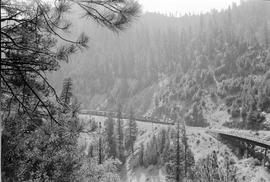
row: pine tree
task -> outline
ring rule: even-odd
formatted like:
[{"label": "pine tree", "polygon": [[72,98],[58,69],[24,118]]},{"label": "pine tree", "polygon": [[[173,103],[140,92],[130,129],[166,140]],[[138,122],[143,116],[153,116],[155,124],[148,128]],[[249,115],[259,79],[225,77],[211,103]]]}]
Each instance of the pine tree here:
[{"label": "pine tree", "polygon": [[73,86],[72,79],[70,78],[66,78],[65,80],[64,78],[63,84],[62,93],[61,91],[60,99],[63,103],[64,105],[69,106],[71,103],[71,99],[73,95],[72,92],[72,84]]},{"label": "pine tree", "polygon": [[211,181],[216,182],[235,182],[237,181],[236,176],[236,169],[234,165],[232,164],[232,160],[229,156],[228,152],[225,152],[225,157],[223,162],[222,163],[218,162],[216,152],[214,151],[213,153],[209,155],[204,159],[199,160],[196,165],[195,168],[195,181],[203,182],[207,182]]},{"label": "pine tree", "polygon": [[151,163],[150,159],[151,157],[151,152],[149,152],[151,148],[150,147],[150,143],[148,142],[145,147],[144,151],[143,156],[144,167],[148,167]]},{"label": "pine tree", "polygon": [[161,160],[164,165],[167,161],[170,161],[167,159],[170,154],[170,139],[168,135],[170,134],[170,133],[169,129],[167,132],[166,130],[165,141],[163,149],[162,147],[161,150],[162,151],[161,158],[163,160]]},{"label": "pine tree", "polygon": [[186,178],[190,178],[192,175],[193,177],[192,170],[191,168],[195,165],[195,162],[194,155],[193,155],[191,150],[188,145],[187,141],[188,139],[186,135],[186,130],[185,125],[183,122],[182,133],[182,144],[184,148],[183,154],[184,158],[184,177]]},{"label": "pine tree", "polygon": [[184,149],[184,177],[187,177],[187,166],[188,168],[187,163],[187,154],[188,146],[186,133],[185,124],[183,124],[182,133],[182,142]]},{"label": "pine tree", "polygon": [[[180,182],[180,123],[177,113],[175,113],[176,115],[175,119],[176,117],[177,126],[176,147],[176,182]],[[177,112],[176,110],[175,112]]]},{"label": "pine tree", "polygon": [[77,98],[78,97],[73,97],[72,100],[72,102],[70,108],[72,112],[72,117],[76,117],[79,112],[81,107],[81,102],[80,104]]},{"label": "pine tree", "polygon": [[150,150],[151,157],[150,160],[150,164],[155,165],[158,163],[159,156],[158,153],[158,147],[156,135],[154,133],[152,140],[151,139]]},{"label": "pine tree", "polygon": [[[64,78],[62,90],[60,97],[60,100],[63,106],[63,111],[64,113],[70,110],[73,95],[72,92],[72,84],[73,86],[72,79],[70,78],[66,78],[65,80]],[[76,108],[75,106],[74,109]]]},{"label": "pine tree", "polygon": [[102,164],[102,154],[103,150],[102,143],[101,128],[101,124],[99,121],[99,134],[98,149],[98,163],[101,164]]},{"label": "pine tree", "polygon": [[159,153],[162,154],[164,150],[166,143],[166,130],[163,128],[161,131],[161,138],[159,150]]},{"label": "pine tree", "polygon": [[181,161],[181,149],[182,151],[180,140],[180,124],[178,112],[179,112],[178,108],[175,106],[174,106],[171,117],[177,124],[177,128],[175,133],[174,140],[173,148],[170,149],[170,155],[168,160],[169,160],[166,165],[166,170],[168,174],[167,177],[168,180],[170,180],[178,182],[182,181],[181,175],[182,177],[182,173],[181,168],[182,170]]},{"label": "pine tree", "polygon": [[144,144],[142,143],[140,144],[139,157],[139,164],[140,166],[144,166],[144,162],[145,164],[144,159]]},{"label": "pine tree", "polygon": [[108,116],[108,118],[105,122],[106,142],[107,140],[107,152],[106,152],[108,156],[108,158],[113,157],[114,160],[116,157],[116,147],[114,131],[114,121],[112,117],[110,116]]},{"label": "pine tree", "polygon": [[127,131],[126,140],[125,144],[126,142],[126,147],[127,149],[131,148],[132,154],[134,153],[134,144],[136,140],[138,129],[137,131],[137,126],[136,122],[134,118],[134,114],[132,108],[130,111],[130,115]]},{"label": "pine tree", "polygon": [[116,146],[117,156],[121,162],[124,162],[125,161],[124,148],[124,140],[123,127],[122,114],[122,110],[121,105],[118,106],[117,119],[116,135],[115,139],[116,137]]},{"label": "pine tree", "polygon": [[[169,153],[169,156],[167,160],[166,167],[168,175],[167,178],[168,180],[177,181],[175,182],[183,181],[183,179],[191,179],[193,176],[192,168],[195,164],[194,157],[188,145],[187,140],[186,132],[184,122],[181,129],[180,126],[180,121],[179,108],[175,107],[172,114],[172,118],[177,122],[177,125],[176,132],[174,132],[174,140],[173,145],[170,149],[168,153]],[[179,134],[182,133],[182,136]]]}]

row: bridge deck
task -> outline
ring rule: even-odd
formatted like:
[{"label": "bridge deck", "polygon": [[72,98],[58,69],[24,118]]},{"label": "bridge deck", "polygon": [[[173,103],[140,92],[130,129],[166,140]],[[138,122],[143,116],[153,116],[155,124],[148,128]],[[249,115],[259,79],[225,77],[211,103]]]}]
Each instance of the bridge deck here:
[{"label": "bridge deck", "polygon": [[218,130],[208,130],[213,133],[214,133],[228,137],[235,139],[244,141],[250,143],[252,143],[258,146],[268,149],[270,149],[270,142],[265,140],[260,139],[246,136],[242,136],[238,134],[231,133]]}]

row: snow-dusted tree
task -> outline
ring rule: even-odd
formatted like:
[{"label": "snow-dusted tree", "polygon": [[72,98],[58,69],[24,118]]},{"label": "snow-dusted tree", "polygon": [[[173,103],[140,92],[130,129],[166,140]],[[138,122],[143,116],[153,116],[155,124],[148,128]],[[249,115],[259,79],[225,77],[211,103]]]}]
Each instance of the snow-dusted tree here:
[{"label": "snow-dusted tree", "polygon": [[101,124],[99,121],[99,132],[98,147],[98,163],[101,164],[102,164],[103,158],[103,149],[102,142],[103,144],[102,139],[101,128]]},{"label": "snow-dusted tree", "polygon": [[177,107],[174,107],[171,113],[171,118],[177,123],[177,127],[176,132],[174,138],[174,143],[172,148],[170,148],[170,153],[167,159],[166,166],[167,175],[166,177],[168,181],[173,181],[180,182],[181,180],[181,174],[182,174],[180,170],[181,170],[181,159],[180,157],[181,153],[180,144],[181,146],[180,139],[180,123],[178,113],[179,115],[179,111]]},{"label": "snow-dusted tree", "polygon": [[236,176],[236,169],[233,164],[232,159],[229,157],[227,152],[225,152],[225,157],[222,163],[219,163],[218,161],[216,152],[214,151],[213,153],[209,155],[204,159],[199,160],[196,165],[195,168],[195,181],[198,182],[210,182],[208,181],[217,182],[235,182],[237,181]]},{"label": "snow-dusted tree", "polygon": [[[177,124],[176,132],[174,132],[174,141],[172,146],[169,150],[169,155],[166,162],[166,170],[168,175],[167,176],[168,181],[174,181],[179,182],[184,180],[182,179],[187,179],[191,177],[191,175],[187,175],[187,174],[191,174],[191,169],[193,166],[195,162],[194,163],[194,158],[192,153],[188,146],[185,127],[184,128],[184,124],[181,130],[180,126],[180,122],[179,109],[175,107],[173,110],[172,114],[172,118],[173,118]],[[181,136],[181,132],[182,134],[182,139]]]},{"label": "snow-dusted tree", "polygon": [[158,149],[157,138],[155,134],[154,134],[149,142],[148,141],[147,147],[145,153],[146,153],[145,156],[147,156],[146,161],[146,166],[153,165],[157,165],[157,164],[159,160]]},{"label": "snow-dusted tree", "polygon": [[165,129],[164,128],[161,130],[160,137],[159,152],[161,154],[162,154],[165,147],[166,140],[166,136],[167,134]]},{"label": "snow-dusted tree", "polygon": [[204,119],[202,108],[199,102],[194,102],[192,106],[192,109],[190,110],[185,117],[185,118],[187,125],[194,126],[199,126],[204,127],[208,125],[208,122],[207,124],[205,117]]},{"label": "snow-dusted tree", "polygon": [[62,90],[60,97],[60,99],[65,106],[69,106],[71,103],[72,95],[73,97],[72,90],[72,84],[73,86],[72,79],[70,78],[66,78],[65,80],[64,78]]},{"label": "snow-dusted tree", "polygon": [[161,148],[162,153],[161,154],[161,160],[162,164],[165,164],[168,160],[169,162],[168,157],[170,154],[170,140],[168,136],[170,133],[169,131],[166,131],[165,140],[164,146],[165,147]]},{"label": "snow-dusted tree", "polygon": [[258,104],[257,109],[258,107],[261,111],[268,112],[269,114],[270,110],[270,69],[269,71],[265,73],[264,77],[259,86],[258,91]]},{"label": "snow-dusted tree", "polygon": [[194,175],[191,173],[193,173],[192,169],[195,164],[194,154],[193,156],[192,152],[191,149],[190,149],[187,141],[188,139],[186,135],[186,131],[185,124],[183,124],[182,127],[182,140],[183,150],[184,162],[183,160],[184,164],[184,177],[186,178],[190,178]]},{"label": "snow-dusted tree", "polygon": [[142,143],[140,144],[139,155],[139,165],[142,166],[144,165],[144,144]]},{"label": "snow-dusted tree", "polygon": [[92,158],[87,158],[89,159],[85,161],[85,166],[82,175],[79,177],[82,177],[76,180],[78,181],[82,181],[101,182],[118,182],[120,181],[120,177],[117,173],[121,162],[118,160],[109,159],[104,161],[104,163],[100,164],[98,164],[96,160]]},{"label": "snow-dusted tree", "polygon": [[175,140],[176,144],[176,172],[175,176],[176,174],[175,180],[176,178],[176,182],[180,182],[180,162],[181,164],[180,159],[181,161],[180,157],[181,153],[180,152],[180,122],[178,114],[178,110],[175,110],[173,114],[175,115],[174,118],[175,118],[175,122],[177,122],[177,127],[176,142]]},{"label": "snow-dusted tree", "polygon": [[116,157],[116,143],[114,133],[114,121],[112,117],[110,116],[108,116],[107,120],[105,122],[105,126],[106,140],[107,144],[106,151],[108,158],[113,157],[114,160]]},{"label": "snow-dusted tree", "polygon": [[136,121],[135,121],[133,109],[131,107],[130,112],[130,116],[128,124],[128,129],[127,127],[125,141],[126,149],[130,149],[130,147],[133,155],[134,152],[134,146],[136,139],[138,130],[137,127]]},{"label": "snow-dusted tree", "polygon": [[144,167],[148,167],[150,163],[151,154],[149,150],[150,148],[150,143],[148,142],[145,147],[144,151],[143,152],[143,161]]},{"label": "snow-dusted tree", "polygon": [[117,125],[115,134],[116,144],[116,151],[118,159],[122,162],[126,161],[125,160],[124,145],[124,140],[123,127],[122,114],[122,110],[121,105],[118,106],[117,117]]}]

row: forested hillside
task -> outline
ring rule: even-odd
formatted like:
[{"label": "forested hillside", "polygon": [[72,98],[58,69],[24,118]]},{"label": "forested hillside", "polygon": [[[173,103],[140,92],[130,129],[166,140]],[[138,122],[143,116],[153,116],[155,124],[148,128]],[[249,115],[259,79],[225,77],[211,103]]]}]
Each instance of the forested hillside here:
[{"label": "forested hillside", "polygon": [[[204,104],[202,97],[210,94],[213,101],[226,104],[231,115],[237,117],[241,114],[242,118],[260,118],[258,111],[270,112],[269,104],[270,84],[269,78],[270,54],[269,46],[270,42],[270,4],[266,2],[243,1],[239,6],[232,4],[228,9],[218,12],[214,10],[206,14],[196,15],[187,14],[180,17],[173,17],[173,15],[164,15],[153,13],[146,13],[137,18],[131,28],[119,36],[108,31],[103,28],[81,22],[76,22],[76,18],[72,17],[78,26],[91,33],[89,50],[84,52],[78,56],[73,56],[70,64],[64,64],[61,71],[51,76],[51,80],[57,85],[66,77],[71,77],[74,81],[75,92],[85,108],[115,110],[118,102],[135,108],[136,112],[145,113],[149,108],[154,107],[158,114],[164,114],[168,113],[173,102],[185,103],[192,107],[191,112],[199,113]],[[169,83],[167,87],[161,91],[160,82],[164,80]],[[198,121],[189,121],[195,125]]]},{"label": "forested hillside", "polygon": [[1,24],[0,125],[1,181],[8,181],[105,182],[260,182],[270,181],[270,25],[270,1],[248,0],[235,4],[221,11],[213,10],[205,14],[175,16],[176,14],[141,13],[142,6],[135,0],[29,0],[25,1],[9,0],[1,0]]}]

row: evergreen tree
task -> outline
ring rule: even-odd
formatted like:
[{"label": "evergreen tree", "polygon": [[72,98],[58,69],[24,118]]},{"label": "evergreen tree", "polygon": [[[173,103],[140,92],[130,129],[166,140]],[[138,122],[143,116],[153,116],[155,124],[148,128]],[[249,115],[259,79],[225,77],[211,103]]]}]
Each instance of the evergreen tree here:
[{"label": "evergreen tree", "polygon": [[145,147],[143,155],[143,159],[144,167],[148,167],[151,163],[151,153],[149,151],[151,150],[150,145],[150,143],[148,142]]},{"label": "evergreen tree", "polygon": [[195,171],[196,171],[196,180],[200,182],[218,181],[220,180],[219,177],[218,166],[219,168],[216,154],[215,151],[213,154],[209,155],[204,159],[201,160],[197,163]]},{"label": "evergreen tree", "polygon": [[2,148],[2,179],[5,181],[57,181],[61,182],[68,181],[77,181],[80,177],[81,167],[83,160],[83,154],[79,152],[78,142],[80,130],[81,129],[79,119],[76,117],[70,117],[70,113],[57,113],[57,117],[62,126],[59,126],[53,123],[47,122],[44,120],[35,120],[35,124],[30,120],[29,120],[27,115],[16,115],[4,121],[5,129],[3,133]]},{"label": "evergreen tree", "polygon": [[116,157],[116,145],[114,131],[114,122],[113,118],[109,115],[107,120],[105,122],[106,142],[107,140],[107,152],[106,152],[108,156],[108,158],[113,157],[114,160]]},{"label": "evergreen tree", "polygon": [[183,122],[182,133],[182,144],[184,149],[183,153],[184,159],[184,177],[187,178],[192,178],[193,174],[193,173],[192,169],[195,164],[195,162],[194,155],[193,155],[191,150],[188,145],[187,141],[188,139],[186,135],[186,132],[185,125]]},{"label": "evergreen tree", "polygon": [[72,79],[70,78],[66,78],[65,80],[64,78],[62,90],[60,97],[60,99],[65,106],[67,107],[71,105],[71,100],[73,95],[72,92]]},{"label": "evergreen tree", "polygon": [[126,148],[129,149],[131,148],[132,154],[134,153],[134,145],[136,140],[137,134],[137,126],[136,122],[134,118],[134,114],[132,109],[131,108],[130,113],[127,131],[126,133],[127,133],[125,138]]},{"label": "evergreen tree", "polygon": [[170,145],[170,138],[167,136],[171,133],[168,131],[166,131],[167,134],[165,138],[164,148],[161,149],[162,151],[161,157],[162,161],[161,159],[162,164],[164,164],[169,161],[168,156],[172,155],[171,154]]},{"label": "evergreen tree", "polygon": [[213,153],[209,155],[204,159],[199,160],[196,165],[195,168],[195,181],[202,182],[207,182],[211,181],[216,182],[235,182],[237,181],[236,176],[236,169],[232,161],[227,152],[225,152],[225,157],[222,163],[218,162],[217,155],[215,151]]},{"label": "evergreen tree", "polygon": [[166,136],[167,134],[165,129],[163,128],[161,131],[161,138],[159,150],[159,153],[162,154],[164,150],[166,143]]},{"label": "evergreen tree", "polygon": [[176,133],[177,131],[176,146],[176,175],[175,173],[176,177],[176,182],[180,182],[180,174],[181,176],[180,171],[180,121],[178,117],[178,113],[177,112],[179,111],[174,111],[176,112],[175,115],[177,116],[175,116],[177,124],[177,129]]},{"label": "evergreen tree", "polygon": [[185,120],[186,120],[188,125],[193,126],[202,126],[204,127],[208,125],[208,123],[206,123],[206,121],[203,115],[202,107],[201,106],[199,102],[197,101],[195,101],[192,106],[192,108],[190,112],[185,116]]},{"label": "evergreen tree", "polygon": [[[174,140],[173,145],[169,150],[169,155],[167,159],[166,160],[166,169],[168,174],[167,179],[170,181],[175,181],[177,182],[193,178],[193,171],[192,169],[195,164],[194,156],[188,146],[186,132],[184,123],[182,129],[180,128],[179,109],[180,108],[175,107],[172,113],[172,118],[174,118],[177,123],[177,126],[176,131],[174,134]],[[182,132],[182,136],[180,136],[181,134]]]},{"label": "evergreen tree", "polygon": [[150,150],[148,150],[151,156],[149,157],[151,157],[150,160],[150,164],[153,165],[157,165],[159,158],[158,151],[158,147],[157,138],[155,134],[154,134],[150,144]]},{"label": "evergreen tree", "polygon": [[122,110],[121,105],[118,106],[117,119],[117,124],[115,136],[116,142],[116,147],[117,155],[118,159],[122,162],[125,162],[124,145],[124,140],[123,127],[122,114]]},{"label": "evergreen tree", "polygon": [[101,128],[101,124],[99,121],[99,134],[98,149],[98,163],[101,164],[102,164],[103,156],[103,148],[102,143]]},{"label": "evergreen tree", "polygon": [[144,159],[144,144],[142,143],[140,144],[139,155],[139,164],[140,166],[144,166],[144,162],[145,164]]},{"label": "evergreen tree", "polygon": [[258,91],[258,104],[257,108],[262,111],[267,112],[269,113],[270,111],[270,80],[270,71],[268,71],[264,76],[264,77],[259,86]]},{"label": "evergreen tree", "polygon": [[174,181],[178,182],[182,181],[183,174],[181,168],[182,170],[181,161],[181,149],[182,151],[180,140],[180,124],[178,112],[180,111],[178,109],[175,105],[172,112],[172,119],[177,123],[177,127],[176,132],[174,138],[174,145],[172,149],[169,150],[171,150],[169,159],[169,163],[168,161],[166,165],[167,174],[168,172],[167,179],[170,181]]}]

